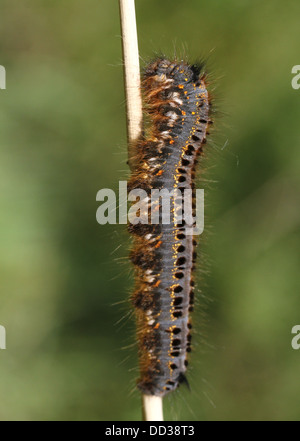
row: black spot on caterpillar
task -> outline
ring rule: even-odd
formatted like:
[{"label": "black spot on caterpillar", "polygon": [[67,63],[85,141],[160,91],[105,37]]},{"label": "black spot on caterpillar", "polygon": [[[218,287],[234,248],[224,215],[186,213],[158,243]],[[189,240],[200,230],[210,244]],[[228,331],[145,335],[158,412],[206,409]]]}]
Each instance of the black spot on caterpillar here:
[{"label": "black spot on caterpillar", "polygon": [[[177,224],[173,216],[169,224],[162,224],[160,215],[159,225],[147,224],[128,225],[134,239],[134,247],[131,253],[131,260],[135,266],[136,286],[131,299],[135,308],[138,332],[140,375],[138,386],[143,393],[162,396],[177,388],[180,383],[187,382],[185,374],[188,363],[187,356],[191,349],[191,331],[190,314],[193,310],[194,296],[194,284],[192,273],[195,267],[196,254],[195,250],[196,242],[195,237],[187,234],[184,220]],[[141,187],[149,196],[152,189],[184,190],[194,188],[195,170],[198,156],[202,153],[211,120],[210,115],[210,98],[207,88],[207,81],[201,65],[190,65],[184,62],[173,62],[163,58],[158,58],[149,64],[145,71],[142,84],[145,103],[151,126],[141,140],[134,146],[135,164],[128,186],[129,190]],[[145,209],[149,208],[150,202],[146,198]]]}]

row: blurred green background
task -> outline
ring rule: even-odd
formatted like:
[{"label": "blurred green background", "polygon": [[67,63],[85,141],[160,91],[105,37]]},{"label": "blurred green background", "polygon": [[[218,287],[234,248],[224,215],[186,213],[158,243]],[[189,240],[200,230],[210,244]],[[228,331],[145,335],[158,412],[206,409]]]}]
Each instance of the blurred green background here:
[{"label": "blurred green background", "polygon": [[[110,0],[53,0],[49,2],[34,0],[0,0],[0,63],[7,71],[7,90],[0,90],[0,263],[1,281],[0,322],[7,330],[7,349],[0,351],[0,420],[140,420],[140,397],[134,386],[138,374],[133,319],[127,298],[133,285],[132,268],[127,259],[130,240],[123,225],[98,225],[96,221],[96,192],[102,188],[118,189],[118,181],[128,178],[124,95],[118,2]],[[143,65],[157,52],[185,54],[192,60],[203,57],[207,59],[216,112],[214,130],[207,148],[208,155],[202,166],[205,170],[202,186],[206,196],[206,229],[200,245],[200,261],[198,265],[199,305],[193,317],[196,334],[189,375],[191,392],[183,387],[165,400],[165,417],[171,420],[254,420],[299,419],[300,352],[291,348],[291,328],[300,322],[299,271],[300,109],[300,91],[291,88],[292,66],[299,64],[300,4],[297,0],[209,0],[136,0],[141,61]]]}]

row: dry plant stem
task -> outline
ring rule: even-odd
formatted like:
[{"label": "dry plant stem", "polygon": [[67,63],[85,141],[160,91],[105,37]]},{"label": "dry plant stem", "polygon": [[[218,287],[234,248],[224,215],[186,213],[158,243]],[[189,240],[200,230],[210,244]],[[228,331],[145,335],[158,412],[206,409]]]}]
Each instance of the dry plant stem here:
[{"label": "dry plant stem", "polygon": [[142,101],[140,83],[140,75],[139,58],[137,32],[135,10],[135,4],[134,0],[119,0],[122,38],[125,89],[128,138],[128,162],[131,170],[133,166],[133,161],[131,147],[140,136],[142,131],[142,121],[143,117],[142,112]]},{"label": "dry plant stem", "polygon": [[144,395],[142,396],[143,402],[143,417],[144,421],[163,421],[163,415],[162,398],[157,396],[151,395]]},{"label": "dry plant stem", "polygon": [[[134,0],[119,0],[121,25],[123,54],[124,68],[124,76],[126,100],[127,127],[128,133],[128,162],[131,169],[133,168],[134,159],[132,156],[131,147],[137,139],[141,136],[142,130],[142,101],[140,83],[140,75],[139,58],[137,34],[135,10],[135,4]],[[146,421],[163,421],[162,397],[142,395],[143,406],[143,419]]]}]

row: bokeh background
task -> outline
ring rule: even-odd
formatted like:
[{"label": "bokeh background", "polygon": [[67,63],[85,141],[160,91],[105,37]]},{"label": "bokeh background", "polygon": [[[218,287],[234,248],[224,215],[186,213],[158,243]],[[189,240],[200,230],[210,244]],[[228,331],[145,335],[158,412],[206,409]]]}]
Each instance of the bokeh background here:
[{"label": "bokeh background", "polygon": [[[128,179],[125,113],[118,2],[110,0],[53,0],[49,2],[34,0],[0,0],[0,63],[7,71],[7,90],[0,90],[0,269],[1,277],[0,322],[7,330],[7,350],[0,350],[0,420],[140,420],[140,395],[134,388],[138,373],[133,319],[127,298],[133,285],[132,268],[127,259],[130,240],[123,225],[98,225],[96,221],[96,192],[102,188],[118,189],[118,181]],[[291,328],[300,322],[299,272],[300,108],[300,91],[291,88],[292,66],[299,64],[300,4],[297,0],[214,0],[208,1],[136,0],[141,62],[143,66],[156,52],[184,54],[193,61],[202,57],[206,58],[216,110],[214,129],[207,147],[207,156],[201,167],[206,198],[206,229],[201,241],[198,268],[199,305],[193,318],[196,335],[189,376],[191,391],[183,387],[165,401],[166,420],[299,420],[300,352],[291,348]]]}]

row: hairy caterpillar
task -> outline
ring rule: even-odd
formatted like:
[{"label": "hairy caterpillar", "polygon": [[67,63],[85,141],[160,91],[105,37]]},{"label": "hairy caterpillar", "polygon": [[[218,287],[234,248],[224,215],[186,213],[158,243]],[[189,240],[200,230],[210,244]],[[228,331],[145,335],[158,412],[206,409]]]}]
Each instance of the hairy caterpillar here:
[{"label": "hairy caterpillar", "polygon": [[[186,234],[187,226],[184,221],[176,223],[173,216],[169,224],[151,224],[151,218],[148,223],[129,224],[128,228],[134,238],[134,247],[131,253],[131,260],[135,266],[136,286],[131,298],[135,308],[138,333],[140,376],[138,387],[145,394],[162,396],[177,388],[180,383],[186,380],[185,374],[188,363],[187,356],[191,349],[191,324],[189,316],[193,309],[194,295],[194,284],[192,273],[194,269],[196,256],[195,248],[196,242],[195,237]],[[190,65],[184,62],[170,61],[164,58],[158,58],[149,64],[144,73],[142,85],[146,109],[151,125],[148,131],[134,147],[135,160],[131,178],[128,186],[129,190],[139,188],[145,190],[149,196],[152,189],[180,190],[195,189],[194,182],[197,156],[202,153],[210,123],[210,97],[207,89],[206,78],[201,65]],[[146,197],[140,211],[147,210],[151,203]]]}]

